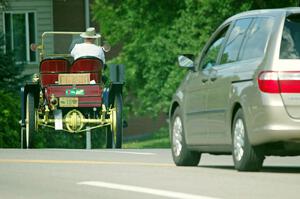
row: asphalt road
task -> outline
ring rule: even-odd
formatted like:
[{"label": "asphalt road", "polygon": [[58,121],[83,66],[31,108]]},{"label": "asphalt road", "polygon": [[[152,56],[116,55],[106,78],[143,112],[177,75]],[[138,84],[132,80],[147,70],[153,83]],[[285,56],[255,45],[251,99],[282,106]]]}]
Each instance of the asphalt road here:
[{"label": "asphalt road", "polygon": [[77,150],[49,149],[36,150],[0,149],[0,198],[7,199],[35,198],[39,199],[48,198],[61,198],[65,199],[90,198],[116,199],[121,198],[139,199],[158,198],[208,199],[220,198],[237,199],[258,198],[287,199],[300,198],[300,157],[267,157],[262,172],[238,172],[234,170],[231,156],[221,156],[203,155],[198,167],[175,167],[172,161],[170,150]]}]

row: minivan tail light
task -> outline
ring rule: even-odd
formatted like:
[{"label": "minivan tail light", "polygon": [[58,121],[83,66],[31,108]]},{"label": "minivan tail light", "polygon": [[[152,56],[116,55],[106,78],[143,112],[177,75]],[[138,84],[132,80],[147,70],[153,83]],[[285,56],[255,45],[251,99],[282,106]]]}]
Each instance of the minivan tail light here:
[{"label": "minivan tail light", "polygon": [[283,71],[285,72],[279,71],[264,71],[259,74],[258,79],[258,83],[259,87],[262,92],[271,93],[300,93],[300,71]]},{"label": "minivan tail light", "polygon": [[262,92],[271,93],[278,93],[280,92],[278,80],[278,73],[273,71],[264,71],[260,73],[258,77],[258,82],[259,88]]}]

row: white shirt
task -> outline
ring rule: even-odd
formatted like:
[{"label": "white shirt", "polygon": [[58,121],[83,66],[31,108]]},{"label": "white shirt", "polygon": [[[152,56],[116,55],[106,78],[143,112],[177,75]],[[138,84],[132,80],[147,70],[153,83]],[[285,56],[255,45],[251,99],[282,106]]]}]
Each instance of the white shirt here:
[{"label": "white shirt", "polygon": [[102,47],[100,47],[94,44],[84,43],[79,43],[81,44],[76,44],[73,49],[72,48],[71,54],[74,58],[74,60],[75,60],[81,57],[86,56],[92,56],[96,57],[100,59],[105,63],[105,58],[104,53]]}]

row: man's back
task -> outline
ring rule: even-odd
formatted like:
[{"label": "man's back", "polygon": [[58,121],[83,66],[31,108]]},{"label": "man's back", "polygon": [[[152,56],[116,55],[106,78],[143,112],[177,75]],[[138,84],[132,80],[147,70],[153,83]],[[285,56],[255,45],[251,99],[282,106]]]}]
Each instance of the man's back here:
[{"label": "man's back", "polygon": [[79,58],[79,57],[88,56],[93,56],[97,57],[103,61],[104,64],[105,62],[105,58],[104,53],[102,48],[94,44],[88,43],[82,43],[80,44],[76,44],[71,52],[71,54],[74,58],[75,60]]}]

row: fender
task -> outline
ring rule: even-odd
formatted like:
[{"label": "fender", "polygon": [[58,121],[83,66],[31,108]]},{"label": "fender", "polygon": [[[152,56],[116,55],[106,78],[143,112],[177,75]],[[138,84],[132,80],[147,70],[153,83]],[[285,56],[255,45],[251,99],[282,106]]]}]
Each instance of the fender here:
[{"label": "fender", "polygon": [[117,93],[123,94],[123,86],[125,82],[125,66],[122,64],[110,64],[109,67],[110,79],[111,83],[109,91],[109,96],[108,94],[109,100],[108,98],[109,104],[111,104],[114,102],[114,98]]},{"label": "fender", "polygon": [[114,102],[114,98],[116,94],[121,93],[119,94],[123,95],[123,84],[114,84],[112,83],[109,90],[108,99],[109,104],[113,104]]}]

